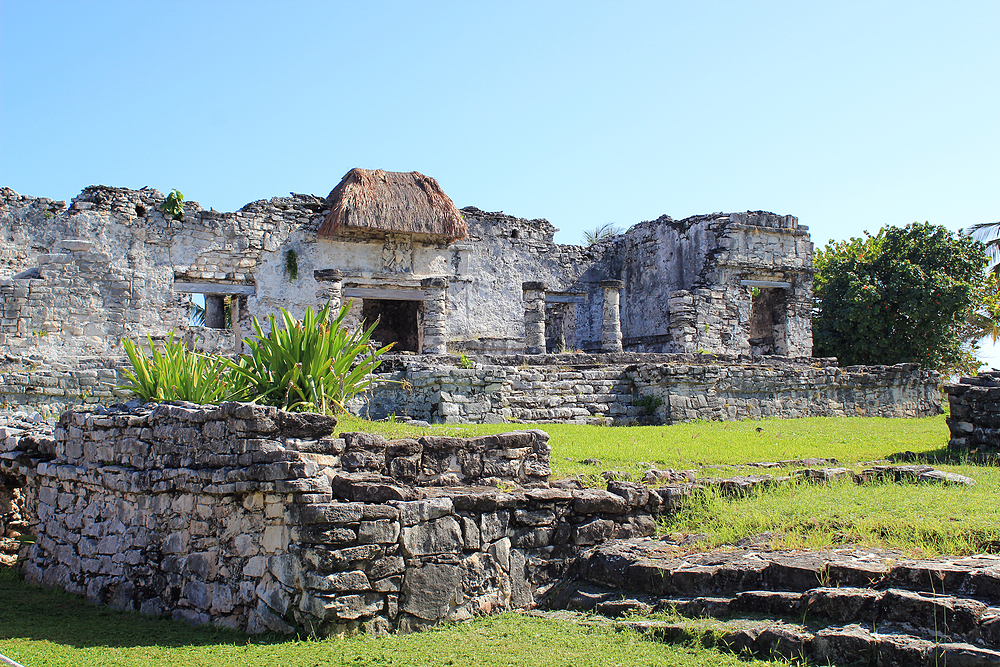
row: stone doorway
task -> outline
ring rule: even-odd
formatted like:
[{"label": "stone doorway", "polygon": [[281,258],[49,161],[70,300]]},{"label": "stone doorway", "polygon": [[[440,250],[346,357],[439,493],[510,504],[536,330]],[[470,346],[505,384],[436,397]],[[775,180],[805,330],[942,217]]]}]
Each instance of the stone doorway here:
[{"label": "stone doorway", "polygon": [[395,343],[392,352],[420,352],[420,320],[422,312],[421,301],[411,300],[363,299],[362,316],[367,326],[379,319],[372,338],[382,345]]},{"label": "stone doorway", "polygon": [[785,309],[786,309],[786,290],[778,288],[753,287],[751,295],[751,305],[749,343],[752,353],[767,355],[783,354]]}]

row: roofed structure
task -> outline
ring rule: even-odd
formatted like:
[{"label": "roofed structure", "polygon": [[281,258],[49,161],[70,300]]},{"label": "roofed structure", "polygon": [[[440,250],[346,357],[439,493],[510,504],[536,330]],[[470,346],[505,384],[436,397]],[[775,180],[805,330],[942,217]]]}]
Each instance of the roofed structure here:
[{"label": "roofed structure", "polygon": [[445,194],[436,180],[417,172],[392,172],[355,168],[350,170],[328,196],[327,204],[332,208],[317,232],[319,237],[332,238],[345,231],[352,230],[423,234],[444,237],[450,242],[467,236],[466,222],[452,200]]}]

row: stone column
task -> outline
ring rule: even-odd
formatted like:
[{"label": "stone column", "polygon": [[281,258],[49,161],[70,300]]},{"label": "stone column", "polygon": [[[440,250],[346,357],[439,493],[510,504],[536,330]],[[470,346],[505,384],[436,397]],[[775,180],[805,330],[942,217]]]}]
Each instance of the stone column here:
[{"label": "stone column", "polygon": [[426,295],[423,305],[423,324],[421,352],[425,354],[447,354],[447,322],[446,318],[448,278],[442,277],[423,278],[420,284]]},{"label": "stone column", "polygon": [[224,296],[215,294],[204,294],[205,306],[204,322],[206,328],[221,329],[225,328]]},{"label": "stone column", "polygon": [[336,269],[314,270],[314,278],[321,285],[316,295],[320,300],[322,305],[329,301],[332,310],[338,311],[343,302],[342,295],[342,284],[343,276],[341,271]]},{"label": "stone column", "polygon": [[240,296],[237,294],[232,294],[230,300],[230,307],[234,347],[235,354],[243,354],[243,337],[240,322],[241,313],[240,304]]},{"label": "stone column", "polygon": [[599,283],[604,293],[601,334],[601,352],[619,352],[623,351],[622,342],[622,336],[620,320],[620,291],[624,286],[624,282],[619,280],[606,280]]},{"label": "stone column", "polygon": [[525,354],[541,354],[545,352],[545,295],[546,287],[544,282],[522,282],[525,313]]}]

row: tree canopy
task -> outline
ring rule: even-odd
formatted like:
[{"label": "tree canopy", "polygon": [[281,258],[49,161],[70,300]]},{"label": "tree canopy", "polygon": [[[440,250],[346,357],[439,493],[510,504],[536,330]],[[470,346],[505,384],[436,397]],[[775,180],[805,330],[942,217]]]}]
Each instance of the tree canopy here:
[{"label": "tree canopy", "polygon": [[814,265],[817,270],[815,289],[818,308],[813,320],[814,352],[815,356],[837,356],[844,365],[918,362],[927,367],[942,370],[961,368],[969,363],[969,352],[962,349],[964,326],[976,307],[987,259],[982,243],[970,237],[953,234],[944,227],[925,223],[914,223],[903,227],[884,227],[877,234],[831,243],[816,253]]}]

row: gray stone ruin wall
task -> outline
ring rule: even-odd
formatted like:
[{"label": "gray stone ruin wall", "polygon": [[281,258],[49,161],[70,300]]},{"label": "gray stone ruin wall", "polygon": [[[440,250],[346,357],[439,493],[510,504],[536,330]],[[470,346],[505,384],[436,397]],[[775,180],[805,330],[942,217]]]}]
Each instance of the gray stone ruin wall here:
[{"label": "gray stone ruin wall", "polygon": [[642,355],[625,353],[603,355],[483,356],[475,368],[465,369],[438,363],[405,361],[385,378],[393,381],[359,400],[352,408],[373,419],[402,414],[410,418],[445,423],[500,423],[511,420],[528,423],[560,422],[586,424],[671,423],[696,420],[723,420],[772,417],[851,416],[922,417],[941,413],[940,374],[923,370],[917,364],[839,368],[834,360],[733,357],[706,355]]},{"label": "gray stone ruin wall", "polygon": [[307,631],[322,635],[342,632],[406,630],[530,604],[534,593],[560,577],[582,547],[610,538],[652,535],[661,497],[637,485],[615,482],[608,489],[553,488],[547,483],[549,447],[544,431],[521,431],[469,439],[432,436],[388,442],[376,435],[352,433],[330,436],[336,420],[318,415],[291,414],[255,405],[229,403],[218,406],[163,405],[126,412],[65,412],[50,443],[18,444],[0,456],[0,473],[22,481],[27,510],[38,538],[23,567],[26,579],[80,594],[99,604],[250,631]]},{"label": "gray stone ruin wall", "polygon": [[948,445],[949,451],[962,455],[967,454],[982,454],[995,456],[1000,453],[1000,372],[992,371],[980,373],[975,377],[962,377],[959,382],[945,385],[944,390],[949,399],[950,413],[947,422],[951,435]]},{"label": "gray stone ruin wall", "polygon": [[781,283],[789,287],[758,287],[758,299],[776,291],[775,314],[769,318],[771,342],[766,353],[792,357],[811,356],[812,245],[806,227],[800,226],[796,217],[755,212],[698,216],[676,222],[666,217],[638,224],[623,235],[612,252],[606,253],[603,269],[611,276],[619,273],[625,284],[622,294],[622,333],[625,350],[641,352],[706,352],[744,355],[756,351],[752,343],[753,287],[742,282]]},{"label": "gray stone ruin wall", "polygon": [[[324,198],[299,194],[254,202],[231,214],[202,209],[196,202],[186,202],[183,218],[162,213],[163,193],[92,185],[68,205],[0,189],[0,274],[10,280],[0,291],[4,299],[3,345],[24,354],[67,361],[84,356],[116,356],[121,336],[160,338],[175,329],[207,351],[235,352],[237,337],[249,334],[249,317],[264,318],[285,306],[294,316],[329,299],[354,298],[353,322],[361,318],[366,300],[419,300],[421,332],[429,353],[440,353],[443,345],[466,352],[521,352],[525,343],[524,282],[544,284],[545,351],[580,350],[590,352],[617,350],[616,342],[605,340],[616,329],[608,319],[606,280],[622,280],[621,325],[626,351],[739,353],[768,351],[791,356],[807,356],[811,344],[808,313],[811,248],[806,230],[793,217],[762,213],[714,214],[676,222],[665,218],[639,224],[624,234],[586,248],[553,243],[555,228],[545,220],[526,220],[469,207],[464,210],[470,237],[450,244],[419,235],[318,239],[315,232],[326,212]],[[775,304],[770,343],[750,346],[751,295],[744,279],[786,284]],[[191,293],[207,294],[232,295],[238,306],[233,331],[190,327]]]}]

